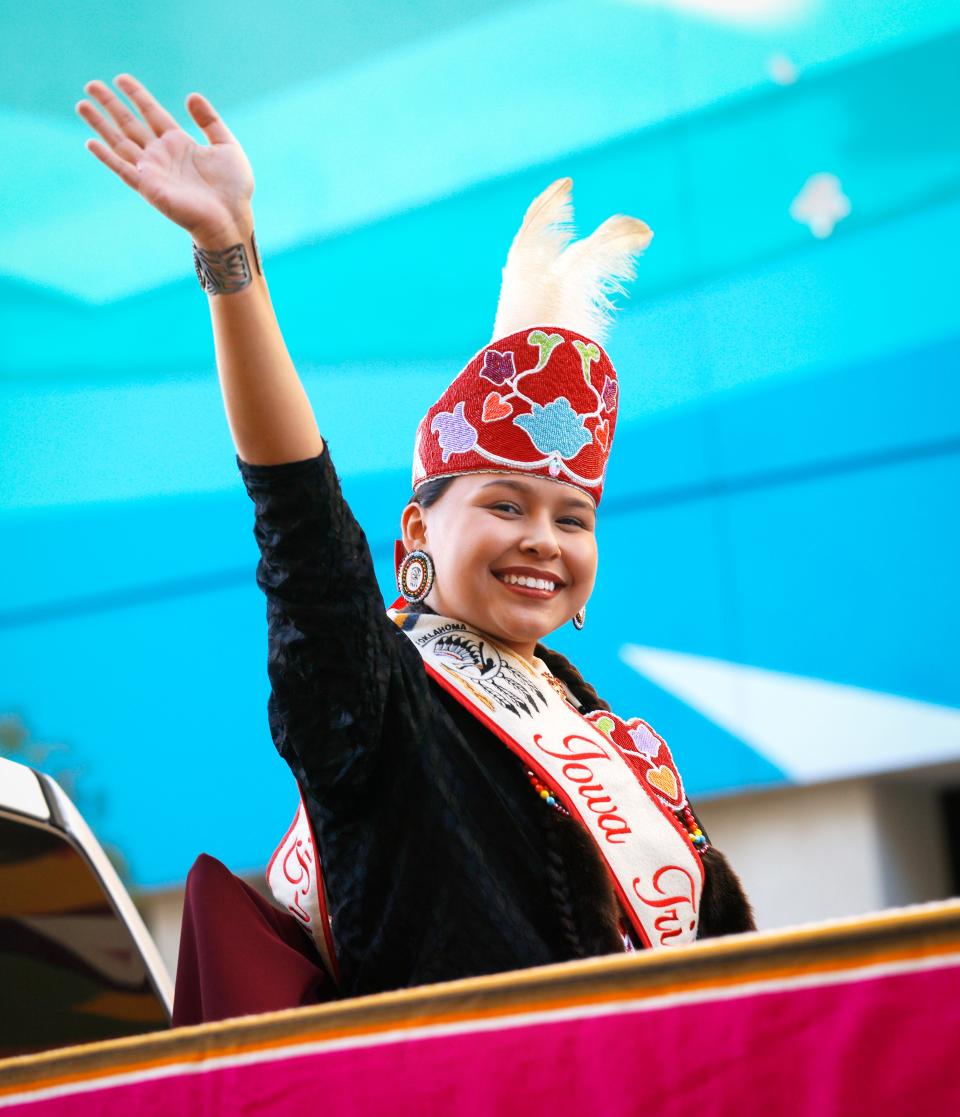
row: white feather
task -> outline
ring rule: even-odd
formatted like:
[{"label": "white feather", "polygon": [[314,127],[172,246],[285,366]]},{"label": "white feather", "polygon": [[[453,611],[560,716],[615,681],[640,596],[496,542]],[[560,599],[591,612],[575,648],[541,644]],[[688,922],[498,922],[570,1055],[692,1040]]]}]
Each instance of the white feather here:
[{"label": "white feather", "polygon": [[570,244],[553,265],[559,302],[557,324],[584,334],[602,344],[606,339],[616,307],[610,296],[626,293],[623,284],[635,278],[635,258],[649,246],[653,233],[643,221],[629,216],[617,215],[607,219],[588,237]]},{"label": "white feather", "polygon": [[505,263],[493,334],[494,340],[534,325],[557,325],[580,333],[603,345],[616,307],[609,296],[624,292],[623,283],[635,278],[634,260],[647,246],[654,235],[645,223],[633,217],[617,215],[605,220],[591,236],[573,242],[572,180],[568,177],[554,182],[532,202],[512,243]]},{"label": "white feather", "polygon": [[494,328],[494,337],[502,337],[526,326],[545,321],[542,310],[551,301],[549,277],[558,258],[573,236],[571,195],[572,179],[564,178],[554,182],[531,203],[509,250],[504,268]]}]

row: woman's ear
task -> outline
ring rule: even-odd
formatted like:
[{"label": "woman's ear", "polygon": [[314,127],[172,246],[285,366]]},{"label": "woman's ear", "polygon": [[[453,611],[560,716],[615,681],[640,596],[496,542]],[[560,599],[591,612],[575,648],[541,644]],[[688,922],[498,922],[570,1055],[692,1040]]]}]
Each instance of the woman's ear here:
[{"label": "woman's ear", "polygon": [[426,548],[426,525],[424,515],[424,510],[418,502],[411,502],[406,505],[401,516],[401,528],[403,545],[407,552]]}]

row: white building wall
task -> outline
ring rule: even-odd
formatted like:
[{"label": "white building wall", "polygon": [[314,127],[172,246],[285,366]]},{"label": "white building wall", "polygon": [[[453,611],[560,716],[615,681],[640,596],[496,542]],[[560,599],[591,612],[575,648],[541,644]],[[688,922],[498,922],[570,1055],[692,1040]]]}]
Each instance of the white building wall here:
[{"label": "white building wall", "polygon": [[936,783],[861,779],[756,792],[696,803],[697,812],[712,841],[729,857],[753,903],[759,928],[767,929],[864,913],[888,907],[943,898],[950,894],[950,879],[946,843]]}]

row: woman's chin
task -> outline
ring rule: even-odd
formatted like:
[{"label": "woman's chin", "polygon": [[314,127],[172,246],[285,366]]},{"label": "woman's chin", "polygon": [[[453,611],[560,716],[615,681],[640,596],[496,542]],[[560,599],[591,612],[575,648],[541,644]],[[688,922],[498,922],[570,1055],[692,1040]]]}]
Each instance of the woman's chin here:
[{"label": "woman's chin", "polygon": [[504,602],[487,600],[482,606],[477,602],[467,603],[447,602],[452,611],[444,614],[464,621],[473,627],[508,645],[531,647],[562,625],[567,618],[557,607],[555,603],[532,599],[526,600],[518,595],[517,601]]},{"label": "woman's chin", "polygon": [[479,625],[492,635],[509,644],[535,644],[559,627],[562,620],[555,623],[544,613],[532,616],[518,611],[512,611],[509,615],[488,616],[485,625]]}]

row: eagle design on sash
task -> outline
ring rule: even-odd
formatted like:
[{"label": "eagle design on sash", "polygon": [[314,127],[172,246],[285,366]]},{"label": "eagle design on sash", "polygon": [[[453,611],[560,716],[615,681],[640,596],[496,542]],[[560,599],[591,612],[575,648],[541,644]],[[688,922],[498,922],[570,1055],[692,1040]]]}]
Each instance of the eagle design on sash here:
[{"label": "eagle design on sash", "polygon": [[546,709],[546,698],[533,679],[503,659],[494,647],[469,632],[443,634],[433,644],[434,654],[438,656],[448,670],[465,678],[499,706],[519,717],[533,717],[539,710]]}]

